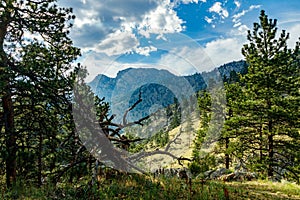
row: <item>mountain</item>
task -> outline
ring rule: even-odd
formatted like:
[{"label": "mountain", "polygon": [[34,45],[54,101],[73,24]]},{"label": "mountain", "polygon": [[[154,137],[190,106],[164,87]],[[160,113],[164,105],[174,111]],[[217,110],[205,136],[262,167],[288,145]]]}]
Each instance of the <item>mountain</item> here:
[{"label": "mountain", "polygon": [[174,103],[174,100],[182,101],[188,99],[198,91],[205,89],[207,86],[208,80],[213,79],[217,80],[217,77],[229,77],[231,72],[234,71],[238,73],[246,73],[246,65],[245,61],[238,61],[225,64],[209,72],[197,73],[187,76],[177,76],[166,70],[160,70],[152,68],[128,68],[119,72],[115,78],[111,78],[101,74],[97,75],[93,81],[89,83],[89,85],[94,93],[100,97],[100,98],[105,97],[105,101],[110,102],[112,114],[116,114],[115,120],[119,122],[126,110],[136,102],[140,93],[143,101],[135,107],[135,109],[130,112],[128,116],[129,120],[136,120],[146,116],[162,108]]}]

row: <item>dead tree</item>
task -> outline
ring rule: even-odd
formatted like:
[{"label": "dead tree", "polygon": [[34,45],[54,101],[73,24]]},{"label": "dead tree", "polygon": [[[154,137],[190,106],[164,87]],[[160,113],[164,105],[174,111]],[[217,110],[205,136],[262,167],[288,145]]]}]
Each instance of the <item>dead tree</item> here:
[{"label": "dead tree", "polygon": [[74,90],[74,102],[73,111],[76,128],[83,146],[98,160],[105,165],[118,170],[128,172],[146,173],[143,168],[138,167],[137,162],[143,158],[157,154],[169,156],[178,161],[179,164],[182,165],[181,160],[187,160],[191,161],[190,159],[176,156],[169,152],[170,143],[176,143],[176,138],[170,142],[164,150],[157,150],[146,152],[145,151],[134,154],[129,154],[128,149],[132,143],[143,140],[144,138],[129,139],[121,133],[124,128],[135,125],[143,126],[143,122],[150,117],[150,115],[136,121],[131,122],[127,121],[127,114],[134,109],[138,104],[142,102],[141,91],[139,94],[139,99],[130,107],[124,112],[122,123],[118,124],[112,121],[116,115],[109,116],[105,112],[97,116],[97,111],[95,110],[94,99],[94,95],[84,83],[79,81]]}]

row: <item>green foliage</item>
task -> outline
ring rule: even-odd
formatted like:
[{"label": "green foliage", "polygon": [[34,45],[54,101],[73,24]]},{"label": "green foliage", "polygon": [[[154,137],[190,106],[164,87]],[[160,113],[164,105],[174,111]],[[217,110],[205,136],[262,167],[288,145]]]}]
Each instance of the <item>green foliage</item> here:
[{"label": "green foliage", "polygon": [[227,183],[216,181],[206,181],[196,178],[191,180],[191,186],[184,181],[174,177],[170,178],[154,178],[147,176],[143,176],[135,174],[131,174],[129,175],[123,175],[107,180],[102,180],[98,186],[83,182],[83,181],[78,184],[61,184],[56,186],[50,185],[44,185],[39,188],[28,184],[27,187],[20,187],[24,184],[21,184],[12,190],[6,190],[1,193],[1,199],[29,199],[27,200],[36,199],[105,199],[163,199],[229,199],[260,199],[298,199],[300,196],[300,190],[299,185],[287,182],[283,183],[274,183],[267,181],[237,182]]},{"label": "green foliage", "polygon": [[227,85],[228,99],[228,103],[232,111],[232,116],[225,122],[225,134],[235,138],[232,142],[230,152],[236,154],[234,155],[248,164],[248,168],[268,176],[272,176],[278,173],[299,182],[299,169],[294,166],[299,166],[299,151],[300,147],[299,122],[299,89],[300,85],[299,76],[299,42],[294,49],[290,49],[286,46],[289,35],[283,30],[277,39],[277,21],[268,18],[264,11],[261,11],[260,19],[260,23],[254,23],[253,31],[248,31],[248,36],[249,44],[245,44],[242,50],[248,64],[248,73],[242,76],[240,84]]},{"label": "green foliage", "polygon": [[[159,148],[163,147],[168,144],[170,139],[169,136],[169,132],[161,130],[159,131],[151,136],[151,137],[145,139],[139,142],[134,143],[130,145],[129,150],[130,152],[135,153],[139,152],[142,150],[152,149],[155,148]],[[135,137],[131,134],[127,132],[126,131],[126,136],[130,139],[134,139]]]},{"label": "green foliage", "polygon": [[207,141],[211,137],[207,134],[209,134],[209,127],[211,124],[212,112],[212,99],[211,94],[206,91],[201,91],[198,95],[198,104],[201,117],[200,128],[197,132],[196,138],[194,142],[193,157],[193,161],[189,166],[189,167],[191,171],[194,175],[207,171],[215,167],[216,166],[216,162],[215,158],[213,154],[209,154],[201,150],[206,147],[205,146]]},{"label": "green foliage", "polygon": [[181,121],[181,110],[180,105],[177,98],[174,98],[174,104],[172,104],[166,108],[167,116],[168,117],[171,119],[170,125],[169,125],[168,129],[171,130],[175,128],[180,125]]},{"label": "green foliage", "polygon": [[207,171],[214,169],[217,165],[215,155],[203,152],[200,152],[199,156],[197,158],[195,155],[194,159],[196,159],[189,165],[189,169],[190,169],[192,174],[195,175],[202,174]]},{"label": "green foliage", "polygon": [[[56,182],[70,163],[83,159],[86,155],[81,156],[83,151],[76,153],[80,145],[74,127],[72,112],[72,89],[77,71],[80,66],[76,67],[72,64],[80,54],[80,50],[72,45],[72,41],[67,36],[72,25],[70,20],[74,19],[71,8],[60,8],[56,5],[54,0],[42,1],[13,1],[1,1],[0,6],[0,93],[0,133],[1,146],[0,153],[1,174],[6,174],[7,187],[11,187],[18,179],[25,179],[30,184],[40,185],[47,180]],[[33,34],[33,39],[26,38],[25,32]]]}]

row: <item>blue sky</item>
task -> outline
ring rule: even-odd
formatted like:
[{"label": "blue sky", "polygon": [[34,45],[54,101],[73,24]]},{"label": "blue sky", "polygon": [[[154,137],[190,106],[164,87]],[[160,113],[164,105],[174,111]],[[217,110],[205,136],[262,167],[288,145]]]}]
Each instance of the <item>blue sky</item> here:
[{"label": "blue sky", "polygon": [[70,36],[73,40],[75,45],[82,49],[82,57],[78,60],[86,66],[90,74],[86,81],[92,80],[98,74],[102,73],[112,77],[116,76],[118,71],[129,67],[151,67],[167,69],[178,75],[185,75],[197,72],[208,71],[230,61],[242,59],[241,50],[243,44],[247,43],[246,37],[248,29],[252,29],[253,22],[258,22],[259,12],[263,9],[269,17],[278,19],[278,28],[287,30],[290,34],[289,44],[292,48],[300,35],[300,0],[285,1],[281,0],[176,0],[58,0],[60,6],[72,7],[76,17]]}]

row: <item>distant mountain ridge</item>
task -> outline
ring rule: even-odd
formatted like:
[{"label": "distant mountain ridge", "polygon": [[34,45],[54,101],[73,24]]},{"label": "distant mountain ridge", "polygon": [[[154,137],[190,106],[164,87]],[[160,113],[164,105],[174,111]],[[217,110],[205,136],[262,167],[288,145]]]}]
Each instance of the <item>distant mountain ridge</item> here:
[{"label": "distant mountain ridge", "polygon": [[132,111],[130,117],[134,120],[144,117],[161,108],[174,103],[175,98],[180,101],[207,87],[206,83],[208,79],[214,79],[218,76],[222,78],[229,78],[231,71],[235,71],[237,73],[245,73],[247,66],[245,61],[241,60],[225,64],[209,72],[197,73],[187,76],[177,76],[166,70],[151,68],[128,68],[119,72],[114,79],[102,74],[97,75],[94,80],[88,84],[94,93],[101,98],[105,96],[105,101],[109,102],[112,107],[112,113],[117,115],[116,120],[120,120],[125,110],[131,106],[138,99],[139,93],[141,93],[143,101],[139,104],[137,108]]}]

